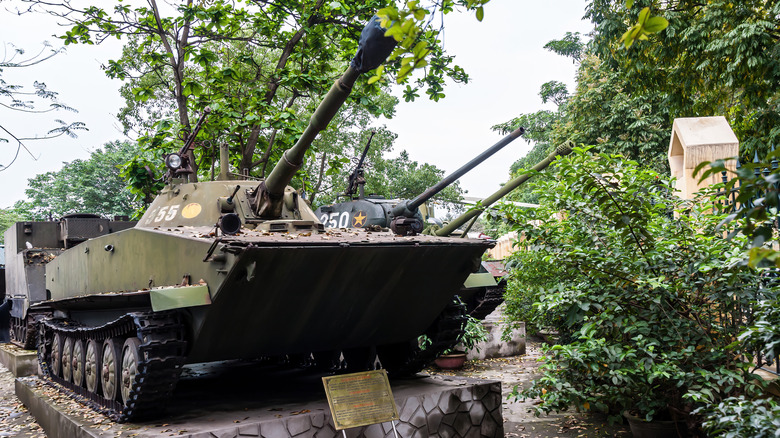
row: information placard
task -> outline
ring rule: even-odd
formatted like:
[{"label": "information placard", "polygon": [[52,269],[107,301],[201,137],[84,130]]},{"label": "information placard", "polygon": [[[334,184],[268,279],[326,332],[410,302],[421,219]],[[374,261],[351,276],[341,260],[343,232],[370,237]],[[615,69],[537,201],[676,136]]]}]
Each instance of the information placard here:
[{"label": "information placard", "polygon": [[399,417],[385,370],[376,370],[342,375],[323,377],[322,379],[336,430],[358,427],[397,420]]}]

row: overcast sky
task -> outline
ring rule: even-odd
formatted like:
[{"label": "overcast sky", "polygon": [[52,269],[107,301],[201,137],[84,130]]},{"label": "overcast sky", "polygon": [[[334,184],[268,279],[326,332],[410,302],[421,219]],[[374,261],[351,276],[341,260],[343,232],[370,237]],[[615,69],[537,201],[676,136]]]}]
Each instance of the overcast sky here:
[{"label": "overcast sky", "polygon": [[[593,27],[582,19],[586,0],[551,0],[543,2],[512,0],[493,0],[485,7],[485,19],[480,24],[472,15],[452,13],[447,16],[445,48],[470,75],[471,81],[466,85],[449,84],[445,90],[446,97],[438,102],[429,101],[424,95],[412,103],[398,104],[394,120],[379,120],[398,135],[393,154],[407,149],[412,160],[431,163],[450,173],[502,138],[489,128],[521,114],[555,107],[542,104],[538,94],[540,85],[551,80],[562,81],[573,90],[576,67],[571,60],[542,49],[546,42],[563,37],[566,31],[588,33]],[[12,114],[0,107],[0,121],[17,136],[43,134],[54,126],[52,119],[86,122],[89,132],[82,131],[77,139],[61,137],[53,140],[26,142],[34,157],[21,150],[13,165],[0,172],[0,207],[4,208],[25,197],[24,192],[28,179],[40,173],[59,169],[63,162],[88,157],[90,152],[107,142],[124,138],[115,116],[122,105],[118,90],[122,83],[105,78],[100,65],[117,56],[122,43],[111,41],[101,46],[69,46],[66,52],[36,66],[22,69],[5,69],[1,77],[7,82],[32,88],[33,81],[40,81],[59,93],[61,101],[77,109],[77,114],[61,111],[51,115]],[[37,53],[45,40],[59,48],[60,42],[52,36],[64,32],[53,19],[42,15],[17,15],[12,12],[15,2],[0,0],[0,41],[6,48],[8,43],[26,49],[28,56]],[[460,179],[463,187],[469,196],[487,197],[508,179],[508,167],[531,149],[522,139],[516,141]],[[0,165],[8,165],[14,157],[16,144],[0,142]],[[0,59],[8,58],[7,47]]]}]

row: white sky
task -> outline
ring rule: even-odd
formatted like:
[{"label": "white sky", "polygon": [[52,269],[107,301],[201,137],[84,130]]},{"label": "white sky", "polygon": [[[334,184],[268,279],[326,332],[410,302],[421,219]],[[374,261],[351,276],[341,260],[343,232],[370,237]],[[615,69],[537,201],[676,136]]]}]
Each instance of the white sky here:
[{"label": "white sky", "polygon": [[[584,14],[585,0],[550,0],[542,2],[511,0],[493,0],[485,7],[485,19],[480,23],[471,15],[452,13],[447,16],[445,48],[470,75],[471,81],[466,85],[448,85],[444,91],[447,97],[437,102],[429,101],[424,94],[413,103],[399,103],[394,120],[380,120],[399,136],[393,149],[396,154],[405,149],[413,160],[431,163],[451,173],[500,139],[500,135],[489,130],[492,125],[507,121],[519,114],[555,108],[551,105],[543,105],[538,95],[540,85],[551,80],[563,81],[573,91],[576,67],[570,59],[561,57],[542,48],[549,40],[562,38],[566,31],[588,33],[592,28],[589,22],[580,20]],[[122,45],[114,39],[110,44],[98,46],[70,45],[66,52],[36,66],[22,69],[5,69],[1,77],[8,83],[25,85],[31,89],[33,81],[45,82],[48,88],[59,93],[61,101],[77,109],[78,114],[60,111],[51,115],[19,115],[0,108],[0,121],[17,136],[41,135],[53,127],[52,118],[86,122],[89,132],[82,131],[76,139],[62,137],[51,140],[26,142],[37,160],[22,150],[15,164],[0,173],[0,208],[8,207],[23,198],[28,179],[40,173],[59,169],[64,162],[87,157],[91,151],[110,141],[124,138],[115,116],[123,103],[118,92],[121,83],[106,78],[99,65],[118,55]],[[63,33],[54,20],[41,14],[19,16],[9,11],[16,2],[0,0],[0,44],[11,43],[34,55],[46,40],[58,48],[61,44],[52,35]],[[498,189],[508,178],[508,167],[531,148],[519,138],[463,177],[460,183],[470,196],[486,197]],[[16,144],[0,142],[0,164],[7,165],[14,156]]]}]

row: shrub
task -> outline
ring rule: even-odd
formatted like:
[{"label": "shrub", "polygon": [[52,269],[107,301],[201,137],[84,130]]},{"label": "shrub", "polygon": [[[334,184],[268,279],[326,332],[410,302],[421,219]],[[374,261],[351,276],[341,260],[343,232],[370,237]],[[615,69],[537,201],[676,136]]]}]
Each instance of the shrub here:
[{"label": "shrub", "polygon": [[742,239],[738,236],[731,240],[722,238],[730,230],[719,228],[724,217],[713,213],[711,198],[703,195],[690,203],[676,198],[671,181],[622,157],[604,154],[594,155],[580,148],[571,155],[558,161],[555,176],[536,180],[541,207],[533,211],[511,211],[525,240],[518,242],[524,252],[517,256],[521,267],[538,260],[541,267],[515,276],[519,288],[535,291],[523,300],[535,299],[532,322],[543,325],[557,320],[572,331],[572,342],[547,348],[542,378],[523,391],[515,390],[516,397],[540,397],[539,412],[561,411],[575,406],[578,410],[605,412],[616,422],[625,409],[645,419],[672,417],[697,423],[701,418],[691,414],[696,408],[742,394],[754,395],[761,389],[744,360],[749,354],[737,338],[743,327],[743,317],[758,294],[760,283],[756,271],[743,263]]},{"label": "shrub", "polygon": [[727,438],[739,438],[743,437],[760,438],[776,438],[780,432],[780,405],[774,399],[748,399],[741,396],[727,399],[713,407],[702,409],[700,413],[706,414],[707,419],[703,425],[703,430],[710,436],[717,436]]}]

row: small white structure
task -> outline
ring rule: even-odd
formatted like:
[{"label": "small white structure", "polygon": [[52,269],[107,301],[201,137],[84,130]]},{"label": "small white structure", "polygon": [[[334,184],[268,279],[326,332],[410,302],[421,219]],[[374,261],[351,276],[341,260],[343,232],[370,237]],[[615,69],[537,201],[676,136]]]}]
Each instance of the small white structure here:
[{"label": "small white structure", "polygon": [[500,237],[496,240],[496,246],[488,251],[488,257],[492,260],[503,260],[516,251],[514,244],[518,234],[515,230]]},{"label": "small white structure", "polygon": [[[721,175],[715,174],[699,183],[700,176],[694,177],[693,172],[702,161],[713,161],[737,156],[739,149],[739,141],[723,115],[714,117],[678,118],[674,120],[672,134],[668,152],[668,158],[672,176],[678,180],[676,186],[679,196],[685,199],[690,199],[695,192],[702,188],[715,183],[721,182]],[[733,160],[729,160],[724,164],[731,169],[735,169],[737,163]]]}]

